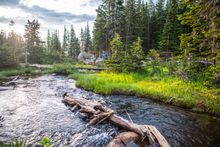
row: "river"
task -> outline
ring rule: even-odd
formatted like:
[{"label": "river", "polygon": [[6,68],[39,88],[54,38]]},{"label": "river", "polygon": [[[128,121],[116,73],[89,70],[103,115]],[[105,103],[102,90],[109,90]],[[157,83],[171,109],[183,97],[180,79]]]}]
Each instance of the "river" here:
[{"label": "river", "polygon": [[71,112],[62,102],[62,96],[65,92],[76,97],[84,97],[90,99],[100,100],[117,112],[121,116],[128,119],[127,112],[135,123],[154,125],[164,136],[173,147],[214,147],[220,146],[220,119],[208,115],[195,113],[175,107],[158,103],[150,99],[142,98],[131,96],[122,96],[118,95],[108,96],[107,97],[83,90],[75,87],[75,81],[64,76],[50,75],[44,75],[38,77],[21,80],[21,83],[14,89],[11,87],[4,87],[0,86],[0,142],[9,142],[18,139],[25,140],[34,146],[45,136],[49,137],[55,146],[75,146],[79,147],[83,146],[90,147],[99,147],[106,146],[113,137],[119,133],[119,130],[110,124],[106,123],[88,128],[85,127],[86,122],[80,118],[77,112]]}]

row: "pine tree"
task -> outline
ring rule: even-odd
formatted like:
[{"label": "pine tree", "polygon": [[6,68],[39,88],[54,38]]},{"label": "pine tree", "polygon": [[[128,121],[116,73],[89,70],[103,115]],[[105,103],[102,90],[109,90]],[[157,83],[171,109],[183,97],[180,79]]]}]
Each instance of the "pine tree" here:
[{"label": "pine tree", "polygon": [[138,0],[138,2],[136,6],[135,17],[135,22],[134,20],[135,26],[135,32],[134,30],[135,37],[142,37],[144,33],[143,32],[145,26],[146,28],[145,19],[144,21],[145,17],[144,19],[145,13],[144,8],[141,0]]},{"label": "pine tree", "polygon": [[51,39],[50,30],[48,28],[47,37],[47,51],[50,52],[51,48]]},{"label": "pine tree", "polygon": [[165,23],[159,44],[159,49],[162,51],[170,52],[174,53],[178,53],[179,51],[179,47],[180,41],[179,37],[181,33],[181,31],[180,24],[177,18],[178,5],[177,0],[172,0],[169,2],[168,15],[167,13],[166,23]]},{"label": "pine tree", "polygon": [[158,50],[152,49],[150,50],[149,51],[147,57],[150,62],[149,62],[152,67],[152,72],[151,73],[152,75],[159,72],[159,67],[158,67],[160,64],[160,59],[161,61],[160,56],[160,54],[156,51]]},{"label": "pine tree", "polygon": [[75,31],[72,24],[71,26],[70,41],[69,56],[75,60],[77,60],[78,56],[80,52],[80,48],[79,41],[75,34]]},{"label": "pine tree", "polygon": [[109,45],[110,41],[114,36],[115,33],[117,33],[121,35],[122,36],[124,36],[125,32],[125,26],[124,28],[125,23],[124,6],[124,0],[103,0],[103,3],[99,6],[97,10],[96,9],[97,13],[96,21],[95,21],[93,34],[94,38],[93,37],[94,48],[95,50],[99,50],[99,52],[105,50],[109,50],[108,52],[110,53],[110,51]]},{"label": "pine tree", "polygon": [[146,4],[142,3],[143,15],[143,20],[144,20],[143,22],[144,26],[143,33],[143,37],[141,38],[143,41],[143,47],[144,53],[147,53],[150,47],[150,34],[149,36],[150,32],[149,34],[150,29],[150,25],[149,20],[150,22],[150,17],[149,6],[147,2],[145,3]]},{"label": "pine tree", "polygon": [[129,52],[129,48],[130,44],[134,41],[135,37],[135,32],[134,34],[135,30],[135,0],[127,0],[125,7],[125,25],[126,23],[125,27],[126,31],[125,29],[125,50]]},{"label": "pine tree", "polygon": [[143,48],[144,46],[143,51],[147,52],[146,51],[148,39],[146,34],[148,34],[147,30],[149,14],[148,10],[148,6],[147,2],[145,5],[144,1],[138,0],[137,7],[136,5],[135,24],[135,35],[136,39],[138,37],[140,37],[142,41],[143,40],[144,44],[143,42]]},{"label": "pine tree", "polygon": [[28,60],[29,62],[34,63],[39,63],[41,62],[42,52],[43,52],[40,47],[40,40],[39,33],[40,25],[37,20],[33,20],[33,21],[28,20],[27,24],[25,26],[25,34],[24,36],[26,40],[26,48],[29,53]]},{"label": "pine tree", "polygon": [[52,52],[56,51],[55,52],[60,54],[61,56],[63,53],[61,46],[61,43],[60,43],[58,30],[55,30],[52,34],[51,46]]},{"label": "pine tree", "polygon": [[4,43],[6,39],[6,35],[4,31],[2,30],[1,29],[0,36],[0,45],[4,45],[2,44]]},{"label": "pine tree", "polygon": [[125,69],[123,69],[124,65],[123,67],[124,60],[123,60],[125,55],[124,50],[124,46],[122,40],[122,39],[119,34],[116,33],[115,36],[110,43],[110,46],[112,54],[109,60],[106,64],[110,69],[114,71],[121,72]]},{"label": "pine tree", "polygon": [[92,49],[92,44],[90,32],[89,25],[87,21],[87,25],[84,32],[85,34],[84,33],[85,37],[85,51],[87,52]]},{"label": "pine tree", "polygon": [[149,11],[148,27],[148,50],[156,47],[156,24],[155,26],[156,22],[156,13],[155,6],[152,0],[150,0],[149,3],[148,7]]},{"label": "pine tree", "polygon": [[0,36],[0,67],[10,67],[17,66],[19,62],[19,58],[21,57],[23,52],[22,47],[23,49],[24,45],[23,37],[17,34],[12,30],[11,33],[10,31],[6,37],[6,33],[2,30],[1,29]]},{"label": "pine tree", "polygon": [[122,41],[121,41],[122,39],[119,34],[116,33],[115,36],[110,43],[110,47],[112,51],[112,54],[111,59],[116,60],[122,57],[123,55],[124,48],[122,47],[124,47]]},{"label": "pine tree", "polygon": [[142,71],[143,69],[143,64],[142,60],[144,59],[144,54],[142,46],[142,39],[141,41],[140,37],[138,37],[137,40],[132,43],[131,48],[131,53],[130,57],[132,61],[132,67],[131,71]]},{"label": "pine tree", "polygon": [[86,38],[85,33],[83,29],[84,28],[81,28],[80,37],[81,47],[84,52],[85,50],[85,44]]},{"label": "pine tree", "polygon": [[220,37],[220,19],[219,15],[220,11],[220,3],[219,1],[211,0],[202,0],[194,1],[184,0],[186,1],[181,1],[181,7],[184,11],[179,17],[180,21],[181,19],[181,24],[185,25],[189,27],[190,27],[190,31],[186,33],[181,35],[181,41],[180,46],[181,48],[184,52],[185,57],[189,56],[193,54],[194,57],[199,58],[202,60],[207,60],[207,58],[214,63],[220,62],[219,55],[220,57],[220,41],[219,43]]},{"label": "pine tree", "polygon": [[93,47],[94,51],[99,52],[101,52],[107,49],[108,47],[108,38],[109,40],[106,27],[106,23],[107,23],[105,15],[103,15],[102,10],[100,7],[96,10],[97,14],[96,19],[94,23],[93,36]]},{"label": "pine tree", "polygon": [[64,26],[64,30],[63,41],[62,50],[63,50],[66,55],[68,51],[68,33],[66,27],[67,26]]},{"label": "pine tree", "polygon": [[155,36],[156,42],[156,47],[154,48],[158,48],[159,44],[160,39],[159,41],[159,39],[163,32],[164,25],[166,21],[166,17],[167,13],[166,15],[165,5],[164,7],[165,0],[158,0],[156,6],[156,24],[155,22],[156,28],[156,35],[155,33],[156,38]]}]

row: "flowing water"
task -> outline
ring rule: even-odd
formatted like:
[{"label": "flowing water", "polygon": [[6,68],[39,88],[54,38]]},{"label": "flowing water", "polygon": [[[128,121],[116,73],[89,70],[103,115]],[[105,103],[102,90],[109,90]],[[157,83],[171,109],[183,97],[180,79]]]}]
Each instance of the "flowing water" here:
[{"label": "flowing water", "polygon": [[119,130],[110,124],[101,124],[89,128],[85,128],[86,122],[80,118],[77,112],[71,112],[62,102],[62,96],[66,91],[70,95],[84,97],[90,99],[102,100],[107,105],[116,111],[120,115],[127,119],[129,114],[132,120],[137,123],[154,125],[165,137],[173,147],[214,147],[220,146],[220,120],[211,116],[194,113],[174,107],[160,104],[149,99],[129,96],[110,96],[106,97],[79,89],[75,87],[75,81],[63,76],[47,75],[21,81],[15,89],[12,87],[0,87],[0,142],[9,142],[18,139],[25,140],[34,146],[45,136],[49,137],[55,146],[84,146],[91,147],[106,146],[109,142],[119,131]]}]

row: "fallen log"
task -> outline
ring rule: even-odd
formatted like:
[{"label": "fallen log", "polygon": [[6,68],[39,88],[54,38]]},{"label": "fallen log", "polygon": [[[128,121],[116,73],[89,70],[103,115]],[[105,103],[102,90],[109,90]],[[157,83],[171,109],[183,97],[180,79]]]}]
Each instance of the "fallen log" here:
[{"label": "fallen log", "polygon": [[4,83],[3,85],[6,86],[11,85],[15,85],[16,80],[20,79],[19,78],[19,76],[14,77],[11,81],[9,81]]},{"label": "fallen log", "polygon": [[14,90],[17,84],[16,81],[21,77],[17,76],[10,81],[3,83],[3,86],[13,86],[13,88]]},{"label": "fallen log", "polygon": [[143,147],[147,145],[147,142],[142,142],[139,137],[139,135],[133,132],[123,132],[121,133],[114,138],[107,146],[108,147],[115,147],[130,146],[133,144],[135,144],[141,147]]},{"label": "fallen log", "polygon": [[75,69],[82,70],[87,70],[100,71],[106,70],[108,68],[95,67],[75,67]]},{"label": "fallen log", "polygon": [[115,114],[114,111],[98,102],[93,100],[88,100],[84,98],[76,98],[67,96],[67,94],[63,94],[63,103],[64,103],[69,106],[74,108],[75,111],[76,107],[78,109],[80,113],[85,113],[87,117],[88,117],[90,121],[87,125],[88,127],[94,125],[98,124],[104,121],[108,121],[114,125],[124,130],[129,131],[129,132],[122,133],[117,136],[109,143],[108,147],[121,147],[130,142],[133,142],[140,146],[150,145],[164,147],[170,147],[169,143],[166,140],[161,134],[154,126],[148,125],[141,125],[134,123],[130,122]]}]

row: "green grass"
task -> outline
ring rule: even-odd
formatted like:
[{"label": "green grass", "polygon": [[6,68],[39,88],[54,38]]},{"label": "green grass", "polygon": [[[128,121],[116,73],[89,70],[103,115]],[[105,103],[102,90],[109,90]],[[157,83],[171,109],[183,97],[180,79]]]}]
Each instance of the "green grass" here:
[{"label": "green grass", "polygon": [[[0,147],[28,147],[28,144],[27,146],[26,141],[17,141],[10,143],[6,143],[0,142]],[[29,146],[30,146],[30,145],[29,144]]]},{"label": "green grass", "polygon": [[35,69],[37,68],[30,67],[24,68],[26,67],[19,67],[15,68],[12,68],[0,69],[0,79],[3,78],[10,76],[23,75],[35,75],[41,73],[41,71],[37,70]]},{"label": "green grass", "polygon": [[104,95],[117,94],[134,95],[142,97],[147,97],[162,101],[171,104],[185,108],[191,109],[196,111],[200,111],[220,116],[220,89],[209,89],[199,83],[194,82],[190,83],[184,81],[176,77],[162,76],[164,77],[158,76],[154,76],[154,77],[136,73],[124,74],[114,73],[100,72],[102,73],[90,74],[82,74],[76,73],[68,76],[77,80],[77,86],[84,88],[84,89],[93,91],[97,93],[104,94]]},{"label": "green grass", "polygon": [[50,68],[43,68],[29,67],[25,68],[27,67],[8,68],[4,68],[0,69],[0,79],[3,78],[10,76],[21,75],[32,75],[48,73],[55,73],[63,75],[66,75],[71,74],[76,72],[76,67],[94,67],[92,66],[88,66],[80,64],[62,63],[60,64],[55,64]]},{"label": "green grass", "polygon": [[47,73],[55,73],[63,75],[67,75],[70,74],[75,73],[75,68],[74,64],[68,63],[64,63],[60,64],[56,64],[52,66],[54,67],[51,68],[45,69],[43,70]]},{"label": "green grass", "polygon": [[[76,65],[68,63],[61,64],[55,64],[52,68],[42,69],[41,70],[34,68],[29,67],[27,68],[22,67],[13,69],[0,69],[0,78],[17,75],[29,75],[47,73],[54,73],[67,75],[71,78],[77,79],[76,85],[85,89],[88,90],[105,95],[115,94],[136,95],[136,96],[152,98],[158,100],[171,104],[185,108],[191,109],[196,111],[200,111],[220,116],[220,89],[214,88],[208,88],[203,85],[202,82],[193,82],[189,83],[177,77],[165,76],[166,74],[161,75],[157,76],[150,76],[146,74],[134,73],[127,74],[123,73],[102,72],[100,73],[80,73],[75,69]],[[81,66],[80,64],[76,66]]]},{"label": "green grass", "polygon": [[[34,145],[28,144],[27,143],[25,140],[15,140],[17,141],[6,143],[8,142],[0,142],[0,147],[30,147]],[[43,147],[52,147],[54,146],[50,138],[46,137],[44,137],[37,143],[40,144],[36,146]]]}]

